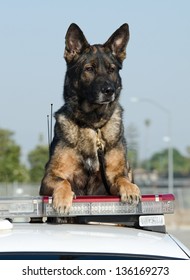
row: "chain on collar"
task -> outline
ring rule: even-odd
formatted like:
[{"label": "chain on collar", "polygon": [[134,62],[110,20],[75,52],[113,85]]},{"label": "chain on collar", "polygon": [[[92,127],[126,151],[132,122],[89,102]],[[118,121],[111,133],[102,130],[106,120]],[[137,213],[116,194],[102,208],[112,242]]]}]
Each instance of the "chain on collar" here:
[{"label": "chain on collar", "polygon": [[104,151],[104,145],[102,139],[101,130],[99,129],[97,129],[96,133],[97,133],[96,137],[97,136],[96,140],[97,150],[101,150]]},{"label": "chain on collar", "polygon": [[99,129],[97,129],[97,137],[96,142],[97,148],[97,152],[100,165],[100,170],[103,183],[108,194],[111,195],[110,189],[110,185],[107,179],[106,172],[106,166],[105,162],[104,147],[105,149],[104,144],[102,139],[101,130]]}]

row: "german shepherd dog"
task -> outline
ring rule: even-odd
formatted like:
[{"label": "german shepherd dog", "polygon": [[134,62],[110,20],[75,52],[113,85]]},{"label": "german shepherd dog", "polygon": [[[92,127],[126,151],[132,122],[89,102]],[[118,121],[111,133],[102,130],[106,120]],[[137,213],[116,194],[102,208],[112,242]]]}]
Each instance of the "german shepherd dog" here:
[{"label": "german shepherd dog", "polygon": [[122,63],[126,55],[126,48],[129,38],[129,31],[128,24],[124,24],[114,32],[112,36],[103,44],[90,45],[79,27],[73,23],[68,29],[66,36],[66,43],[64,56],[67,64],[64,87],[64,104],[55,114],[56,121],[54,131],[54,137],[50,149],[50,157],[45,169],[45,173],[41,183],[40,195],[44,195],[53,196],[53,207],[60,213],[68,213],[75,195],[99,195],[108,194],[105,188],[102,177],[98,152],[99,147],[103,152],[104,166],[106,180],[109,186],[109,191],[111,195],[120,195],[122,202],[134,203],[138,203],[140,199],[140,190],[132,181],[126,155],[126,144],[124,136],[124,131],[122,119],[122,108],[119,103],[119,98],[122,86],[119,71],[122,67]]}]

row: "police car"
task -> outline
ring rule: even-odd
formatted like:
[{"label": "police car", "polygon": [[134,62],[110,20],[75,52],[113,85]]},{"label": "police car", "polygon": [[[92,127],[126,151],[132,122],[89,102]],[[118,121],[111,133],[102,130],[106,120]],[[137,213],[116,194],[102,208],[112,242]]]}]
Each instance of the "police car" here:
[{"label": "police car", "polygon": [[74,199],[72,207],[70,211],[67,215],[61,216],[54,211],[51,197],[20,197],[14,198],[4,197],[0,198],[0,259],[25,259],[34,260],[32,259],[74,260],[78,259],[121,260],[153,260],[190,259],[190,251],[178,240],[166,232],[164,215],[173,213],[175,199],[172,194],[160,194],[158,195],[143,195],[140,203],[136,206],[120,202],[120,197],[108,196],[78,197]]}]

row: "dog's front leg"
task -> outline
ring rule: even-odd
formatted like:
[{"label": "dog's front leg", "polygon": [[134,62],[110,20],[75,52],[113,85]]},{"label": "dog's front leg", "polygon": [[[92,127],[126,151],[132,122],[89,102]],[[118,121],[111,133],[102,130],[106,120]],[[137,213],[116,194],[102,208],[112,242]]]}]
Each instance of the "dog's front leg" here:
[{"label": "dog's front leg", "polygon": [[55,210],[59,213],[69,213],[69,211],[72,205],[73,198],[75,195],[73,191],[72,192],[71,184],[67,181],[69,180],[62,180],[62,183],[54,189],[53,196],[53,206]]},{"label": "dog's front leg", "polygon": [[125,157],[123,150],[118,148],[118,149],[115,148],[106,154],[106,173],[108,180],[110,184],[110,190],[111,194],[116,195],[120,195],[122,203],[123,202],[127,202],[131,204],[137,204],[140,200],[141,196],[140,191],[137,185],[131,182],[130,175],[128,174]]},{"label": "dog's front leg", "polygon": [[114,184],[111,188],[112,192],[114,192],[115,186],[117,191],[121,197],[121,201],[123,202],[127,202],[131,204],[138,204],[138,203],[140,200],[141,194],[140,196],[140,191],[137,185],[131,182],[127,176],[121,176],[116,179]]},{"label": "dog's front leg", "polygon": [[61,149],[57,148],[57,149],[51,158],[46,168],[45,174],[41,184],[40,195],[48,195],[53,197],[53,206],[56,211],[60,213],[68,213],[72,205],[73,198],[75,194],[72,190],[71,182],[72,182],[74,174],[77,168],[77,156],[74,150],[70,149]]}]

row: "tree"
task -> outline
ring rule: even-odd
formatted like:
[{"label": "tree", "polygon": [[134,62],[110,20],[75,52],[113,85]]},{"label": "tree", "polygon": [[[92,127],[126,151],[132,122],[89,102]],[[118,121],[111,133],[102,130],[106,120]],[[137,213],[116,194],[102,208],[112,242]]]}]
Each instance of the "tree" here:
[{"label": "tree", "polygon": [[131,123],[127,128],[126,131],[127,149],[128,159],[130,164],[132,168],[136,168],[138,165],[138,133],[137,129],[135,125]]},{"label": "tree", "polygon": [[185,176],[189,176],[190,174],[190,161],[188,157],[184,156],[181,154],[180,153],[177,149],[174,149],[173,153],[174,165],[174,172],[175,176],[180,176],[184,177]]},{"label": "tree", "polygon": [[48,147],[47,145],[46,145],[41,144],[37,145],[35,149],[31,151],[28,155],[28,159],[30,166],[30,172],[29,170],[30,176],[30,181],[33,182],[40,182],[42,178],[43,177],[45,164],[47,163],[49,154]]},{"label": "tree", "polygon": [[190,147],[189,145],[186,149],[189,159],[190,157]]},{"label": "tree", "polygon": [[21,154],[21,150],[20,146],[16,144],[13,138],[14,133],[12,131],[5,129],[0,129],[0,182],[20,182],[27,181],[28,179],[28,172],[25,166],[21,164],[20,160]]},{"label": "tree", "polygon": [[[163,151],[155,153],[149,160],[150,164],[150,169],[153,170],[157,170],[161,176],[167,176],[168,168],[168,149],[164,149]],[[174,175],[179,177],[184,176],[189,176],[190,174],[190,162],[189,158],[186,157],[180,154],[180,153],[177,149],[173,149],[173,155],[174,171]],[[146,166],[146,161],[144,161],[142,166]]]}]

